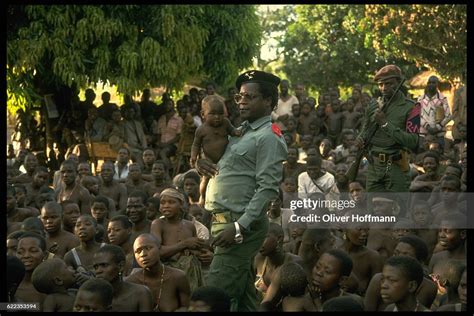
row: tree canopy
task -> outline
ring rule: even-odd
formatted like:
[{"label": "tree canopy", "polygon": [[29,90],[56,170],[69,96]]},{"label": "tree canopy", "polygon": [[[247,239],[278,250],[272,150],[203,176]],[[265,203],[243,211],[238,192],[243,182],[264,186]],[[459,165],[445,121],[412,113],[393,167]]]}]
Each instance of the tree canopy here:
[{"label": "tree canopy", "polygon": [[220,5],[40,5],[20,6],[8,6],[7,83],[9,105],[16,106],[32,103],[46,93],[51,93],[60,86],[84,88],[100,81],[117,85],[119,92],[130,94],[150,86],[164,86],[171,89],[179,89],[190,79],[214,82],[219,85],[230,85],[240,70],[252,64],[252,57],[258,55],[261,32],[254,6]]},{"label": "tree canopy", "polygon": [[283,68],[291,82],[303,82],[306,86],[320,90],[336,85],[348,87],[355,83],[366,83],[370,82],[376,70],[387,63],[396,63],[409,78],[424,68],[435,70],[449,80],[459,77],[466,64],[466,6],[460,5],[299,5],[285,7],[271,13],[266,22],[274,32],[285,31],[279,44],[284,57]]},{"label": "tree canopy", "polygon": [[451,4],[443,5],[417,5],[367,5],[365,9],[365,18],[361,20],[359,24],[360,30],[365,33],[366,45],[374,47],[378,54],[385,56],[389,55],[415,62],[419,66],[423,66],[435,71],[444,77],[450,80],[460,76],[467,66],[467,6]]}]

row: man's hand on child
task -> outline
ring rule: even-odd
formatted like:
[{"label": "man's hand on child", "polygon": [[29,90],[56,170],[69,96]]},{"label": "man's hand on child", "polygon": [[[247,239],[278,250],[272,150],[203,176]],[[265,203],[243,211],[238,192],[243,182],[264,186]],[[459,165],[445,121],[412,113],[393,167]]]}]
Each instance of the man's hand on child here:
[{"label": "man's hand on child", "polygon": [[198,159],[196,162],[196,168],[199,174],[206,176],[210,178],[218,174],[218,169],[217,165],[212,163],[210,160],[206,159]]}]

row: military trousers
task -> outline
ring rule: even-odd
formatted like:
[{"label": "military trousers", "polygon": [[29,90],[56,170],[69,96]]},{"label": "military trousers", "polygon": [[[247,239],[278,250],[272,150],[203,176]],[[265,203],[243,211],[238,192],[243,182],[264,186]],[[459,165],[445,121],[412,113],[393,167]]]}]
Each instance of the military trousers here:
[{"label": "military trousers", "polygon": [[409,171],[405,172],[401,170],[400,166],[395,162],[385,162],[383,163],[376,160],[370,163],[367,171],[366,188],[367,192],[408,192],[410,187],[411,179],[410,181]]},{"label": "military trousers", "polygon": [[254,284],[256,276],[253,266],[255,257],[264,242],[268,230],[269,222],[267,216],[262,216],[262,218],[250,225],[249,229],[245,231],[243,242],[226,248],[220,247],[216,247],[207,278],[207,285],[217,287],[223,289],[231,298],[231,311],[247,312],[257,310],[257,301],[256,290]]}]

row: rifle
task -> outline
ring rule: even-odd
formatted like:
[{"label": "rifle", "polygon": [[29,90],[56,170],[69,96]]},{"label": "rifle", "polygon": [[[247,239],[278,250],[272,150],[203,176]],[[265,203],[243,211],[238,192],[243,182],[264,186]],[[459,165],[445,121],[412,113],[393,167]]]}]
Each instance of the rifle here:
[{"label": "rifle", "polygon": [[[366,139],[364,141],[363,147],[358,150],[355,161],[352,164],[346,173],[346,176],[350,182],[354,181],[357,176],[359,169],[360,163],[365,154],[368,145],[375,134],[379,126],[378,124],[374,124],[368,131]],[[393,98],[398,92],[402,86],[406,79],[402,79],[400,83],[389,100],[382,105],[381,112],[385,112]]]}]

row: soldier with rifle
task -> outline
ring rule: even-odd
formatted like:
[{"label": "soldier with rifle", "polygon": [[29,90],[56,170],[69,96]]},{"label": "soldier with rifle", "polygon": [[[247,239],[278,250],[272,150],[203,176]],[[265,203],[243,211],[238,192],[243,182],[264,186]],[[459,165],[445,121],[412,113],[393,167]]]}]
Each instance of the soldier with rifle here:
[{"label": "soldier with rifle", "polygon": [[387,65],[380,69],[375,75],[374,79],[378,84],[382,97],[372,101],[367,107],[364,118],[362,130],[356,140],[359,151],[356,160],[347,173],[350,182],[356,178],[360,160],[364,155],[369,160],[366,188],[368,192],[408,192],[410,183],[409,170],[409,150],[415,151],[418,147],[420,114],[420,106],[405,95],[401,90],[404,81],[400,68],[394,65]]}]

